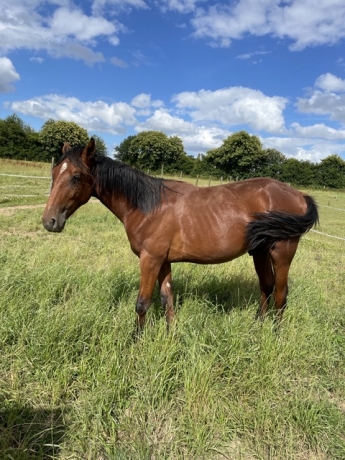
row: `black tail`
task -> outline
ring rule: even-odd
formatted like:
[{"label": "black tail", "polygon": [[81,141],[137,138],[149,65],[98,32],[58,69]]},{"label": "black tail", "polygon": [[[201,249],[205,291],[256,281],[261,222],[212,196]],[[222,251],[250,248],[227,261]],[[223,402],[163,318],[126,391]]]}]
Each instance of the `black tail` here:
[{"label": "black tail", "polygon": [[246,236],[248,247],[248,251],[251,256],[256,252],[263,252],[268,250],[273,247],[276,242],[300,236],[309,231],[312,227],[318,223],[319,219],[317,205],[312,197],[304,195],[307,205],[307,212],[303,215],[299,215],[281,212],[272,211],[265,213],[256,213],[252,216],[256,219],[248,223],[246,230]]}]

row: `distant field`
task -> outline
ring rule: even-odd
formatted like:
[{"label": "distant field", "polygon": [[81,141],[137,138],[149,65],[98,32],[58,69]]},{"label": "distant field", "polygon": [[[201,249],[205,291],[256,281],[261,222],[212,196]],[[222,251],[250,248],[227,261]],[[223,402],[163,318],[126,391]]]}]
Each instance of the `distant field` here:
[{"label": "distant field", "polygon": [[47,163],[42,163],[8,160],[0,159],[0,206],[7,206],[43,203],[46,201],[50,186],[50,177],[51,165]]},{"label": "distant field", "polygon": [[49,190],[50,166],[14,165],[0,161],[0,174],[47,176],[47,179],[0,176],[0,452],[0,459],[19,460],[57,459],[106,460],[218,460],[225,459],[320,460],[345,458],[345,230],[345,192],[309,191],[320,205],[321,226],[303,238],[291,268],[289,304],[279,333],[275,332],[271,314],[262,324],[254,319],[259,297],[258,284],[251,258],[246,255],[228,264],[205,266],[177,263],[173,268],[177,308],[176,322],[171,333],[167,334],[157,292],[148,315],[147,326],[141,339],[133,341],[134,309],[139,279],[138,259],[131,253],[122,224],[96,200],[81,208],[68,222],[62,234],[49,234],[41,225],[42,206]]},{"label": "distant field", "polygon": [[[16,161],[0,159],[0,206],[8,206],[41,203],[46,202],[48,192],[49,194],[51,165],[47,163],[39,163],[23,161]],[[177,174],[169,176],[164,175],[165,178],[171,178],[177,180],[185,180],[189,182],[200,186],[217,185],[224,183],[230,179],[226,177],[222,180],[217,180],[211,177],[207,179],[197,178],[187,178]],[[28,176],[26,177],[17,177],[19,176]]]}]

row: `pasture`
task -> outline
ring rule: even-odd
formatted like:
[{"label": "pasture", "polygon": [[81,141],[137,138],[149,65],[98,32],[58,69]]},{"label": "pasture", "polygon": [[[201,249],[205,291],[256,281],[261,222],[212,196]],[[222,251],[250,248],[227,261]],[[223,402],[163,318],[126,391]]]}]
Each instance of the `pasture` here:
[{"label": "pasture", "polygon": [[[143,335],[139,340],[133,340],[135,316],[134,310],[139,280],[138,259],[132,254],[121,223],[97,201],[91,201],[70,218],[62,234],[50,234],[42,227],[41,218],[49,187],[49,174],[50,166],[0,161],[0,174],[0,366],[0,458],[19,460],[58,459],[113,460],[161,460],[282,459],[321,460],[345,459],[345,241],[324,234],[344,238],[345,193],[337,191],[308,191],[320,205],[320,227],[303,237],[290,270],[290,293],[280,332],[276,333],[271,314],[262,322],[254,320],[260,294],[251,256],[246,255],[227,264],[203,266],[175,263],[173,273],[176,302],[176,321],[168,335],[157,292],[149,312]],[[13,175],[37,176],[24,179]]]}]

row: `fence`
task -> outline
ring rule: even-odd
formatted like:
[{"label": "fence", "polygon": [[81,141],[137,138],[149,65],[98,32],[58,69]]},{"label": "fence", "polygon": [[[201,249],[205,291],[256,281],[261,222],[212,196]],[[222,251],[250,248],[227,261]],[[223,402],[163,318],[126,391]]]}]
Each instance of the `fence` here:
[{"label": "fence", "polygon": [[[51,181],[51,177],[47,176],[34,176],[18,175],[12,174],[0,173],[0,176],[15,177],[20,178],[43,179]],[[345,241],[345,238],[333,235],[316,230],[312,229],[311,231],[315,233],[326,237],[340,240]],[[11,194],[7,194],[7,196],[16,197],[26,197],[45,196],[49,196],[49,193],[42,195],[25,195]],[[337,211],[345,212],[345,209],[324,205],[317,205],[320,207],[328,208]],[[208,180],[208,186],[210,186],[212,180],[211,175]],[[199,181],[199,177],[198,175],[194,184],[198,185]],[[219,181],[213,180],[221,184],[223,183],[223,176]],[[49,192],[50,192],[51,184],[50,182]],[[230,183],[231,176],[228,181]]]}]

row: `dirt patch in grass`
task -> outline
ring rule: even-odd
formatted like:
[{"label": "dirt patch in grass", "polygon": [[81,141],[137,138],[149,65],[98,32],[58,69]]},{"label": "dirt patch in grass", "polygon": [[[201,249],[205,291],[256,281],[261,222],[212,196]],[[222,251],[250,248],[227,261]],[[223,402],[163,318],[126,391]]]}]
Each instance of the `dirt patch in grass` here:
[{"label": "dirt patch in grass", "polygon": [[18,210],[33,209],[40,208],[44,208],[45,206],[45,204],[40,204],[36,205],[25,205],[13,206],[4,208],[0,208],[0,215],[5,216],[11,216]]},{"label": "dirt patch in grass", "polygon": [[38,230],[30,232],[21,232],[16,230],[10,231],[3,231],[2,233],[0,229],[2,236],[11,236],[30,237],[36,237],[38,233],[41,233]]}]

